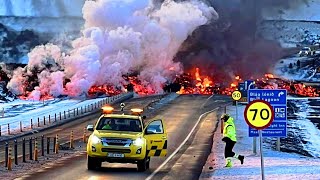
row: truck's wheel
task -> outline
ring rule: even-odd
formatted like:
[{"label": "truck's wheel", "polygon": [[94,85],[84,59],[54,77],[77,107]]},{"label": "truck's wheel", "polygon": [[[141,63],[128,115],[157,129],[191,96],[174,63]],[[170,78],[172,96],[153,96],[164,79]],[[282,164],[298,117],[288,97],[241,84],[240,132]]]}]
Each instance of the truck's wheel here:
[{"label": "truck's wheel", "polygon": [[138,160],[137,167],[137,168],[139,172],[143,172],[146,171],[147,167],[147,158],[144,159],[139,161]]},{"label": "truck's wheel", "polygon": [[101,163],[103,163],[99,160],[95,158],[93,158],[89,156],[87,156],[87,169],[89,170],[93,170],[99,168],[101,168]]},{"label": "truck's wheel", "polygon": [[148,170],[150,167],[150,157],[148,157],[146,167]]}]

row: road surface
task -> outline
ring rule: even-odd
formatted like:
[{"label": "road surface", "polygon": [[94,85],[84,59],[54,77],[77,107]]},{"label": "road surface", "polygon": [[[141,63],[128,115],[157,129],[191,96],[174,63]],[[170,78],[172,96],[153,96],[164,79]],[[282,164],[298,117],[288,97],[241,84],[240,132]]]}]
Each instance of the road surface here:
[{"label": "road surface", "polygon": [[[221,114],[216,110],[203,117],[191,137],[186,143],[172,158],[167,164],[163,165],[164,161],[177,149],[190,133],[195,126],[200,115],[207,111],[214,109],[220,106],[223,107],[225,104],[230,103],[230,98],[223,96],[213,96],[189,95],[182,95],[161,108],[157,112],[154,118],[162,118],[167,128],[168,136],[168,155],[164,158],[156,157],[151,159],[150,169],[145,172],[137,172],[135,164],[119,164],[103,163],[102,168],[94,171],[88,171],[86,167],[86,156],[83,148],[83,154],[67,161],[53,165],[35,173],[23,177],[22,179],[31,179],[33,180],[50,178],[50,180],[93,179],[97,180],[102,179],[114,179],[118,180],[125,179],[145,179],[149,177],[153,179],[181,179],[197,179],[201,172],[202,168],[211,149],[211,141],[213,133],[217,123],[217,116]],[[73,126],[72,129],[76,130],[77,128],[82,129],[86,122],[78,125]],[[152,173],[156,171],[156,175]],[[162,168],[158,169],[160,165]]]}]

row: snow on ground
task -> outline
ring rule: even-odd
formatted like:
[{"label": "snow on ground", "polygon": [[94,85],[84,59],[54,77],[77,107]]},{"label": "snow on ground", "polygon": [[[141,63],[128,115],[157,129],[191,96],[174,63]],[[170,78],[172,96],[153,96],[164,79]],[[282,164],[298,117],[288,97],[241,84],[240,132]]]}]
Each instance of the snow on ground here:
[{"label": "snow on ground", "polygon": [[301,97],[287,96],[287,99],[290,100],[306,100],[311,99],[320,100],[320,97]]},{"label": "snow on ground", "polygon": [[262,18],[266,20],[278,20],[299,21],[320,21],[320,15],[319,13],[320,5],[318,0],[290,0],[290,3],[288,0],[288,6],[267,6],[262,9]]},{"label": "snow on ground", "polygon": [[[262,21],[259,25],[258,29],[258,34],[268,39],[275,40],[279,41],[282,47],[296,47],[298,44],[301,45],[320,43],[320,24],[318,23],[320,20],[320,15],[319,11],[320,5],[318,0],[291,0],[281,3],[285,4],[288,3],[288,6],[283,5],[283,6],[278,5],[268,6],[263,7],[261,17]],[[278,4],[281,4],[279,1]]]},{"label": "snow on ground", "polygon": [[15,0],[14,2],[11,0],[2,0],[0,3],[0,22],[6,26],[16,31],[31,30],[35,32],[40,33],[44,35],[51,35],[64,34],[70,32],[79,32],[79,31],[83,25],[84,21],[82,17],[82,8],[85,0],[61,0],[57,1],[39,0]]},{"label": "snow on ground", "polygon": [[297,47],[297,45],[313,45],[320,42],[320,24],[316,22],[311,22],[307,20],[305,21],[299,21],[279,20],[266,20],[268,21],[263,21],[259,24],[258,29],[258,35],[270,40],[274,40],[278,41],[283,48]]},{"label": "snow on ground", "polygon": [[[252,138],[248,138],[248,127],[244,120],[243,113],[245,106],[239,106],[239,115],[235,122],[237,129],[237,135],[238,141],[234,148],[234,152],[245,155],[245,160],[242,166],[239,161],[235,159],[233,161],[235,165],[231,168],[224,168],[225,162],[223,153],[224,151],[224,144],[221,140],[222,136],[219,130],[215,133],[211,155],[208,157],[207,162],[203,169],[200,179],[234,179],[238,180],[257,179],[261,179],[259,141],[258,142],[257,155],[253,154],[252,150],[253,144]],[[265,178],[269,180],[270,179],[279,180],[277,179],[286,180],[291,180],[304,178],[310,180],[320,179],[320,159],[303,156],[293,153],[278,152],[272,149],[268,143],[263,143],[263,148],[265,171]],[[235,108],[228,106],[227,112],[235,117]]]},{"label": "snow on ground", "polygon": [[106,98],[96,98],[94,99],[81,100],[79,99],[55,99],[43,101],[37,101],[17,100],[8,103],[4,103],[0,104],[0,124],[2,133],[7,132],[7,125],[9,122],[11,130],[18,129],[20,128],[20,120],[25,128],[30,126],[30,119],[33,119],[33,124],[37,124],[37,120],[38,116],[41,120],[42,124],[44,115],[48,119],[49,114],[53,119],[56,113],[58,117],[60,112],[64,115],[64,111],[66,111],[66,117],[70,113],[72,117],[75,109],[79,108],[79,112],[82,106],[84,111],[85,106],[88,110],[88,104],[91,110],[91,104],[97,103]]},{"label": "snow on ground", "polygon": [[[293,114],[297,116],[297,117],[293,119],[289,119],[288,122],[288,126],[291,127],[289,132],[294,134],[294,138],[298,140],[300,146],[302,146],[302,150],[306,151],[309,155],[315,157],[319,157],[320,159],[320,143],[319,139],[320,135],[320,131],[316,126],[314,122],[309,119],[313,118],[315,113],[317,114],[317,111],[315,109],[319,108],[319,106],[311,106],[310,104],[310,100],[303,100],[299,99],[301,100],[290,100],[289,103],[295,107],[290,107],[288,108],[295,109]],[[311,100],[317,102],[319,101],[317,100]],[[287,114],[290,115],[290,112]]]},{"label": "snow on ground", "polygon": [[293,126],[291,133],[294,133],[296,137],[297,137],[301,140],[298,141],[299,143],[305,151],[311,156],[320,158],[320,150],[319,152],[320,147],[320,143],[319,139],[320,135],[320,132],[310,120],[298,118],[297,120],[291,120],[291,126]]},{"label": "snow on ground", "polygon": [[[300,57],[296,55],[288,58],[280,59],[275,65],[273,74],[279,77],[290,80],[309,80],[312,76],[315,73],[309,69],[304,69],[302,68],[298,69],[298,68],[295,64],[298,60],[302,61],[311,60],[310,58],[304,57]],[[289,66],[291,63],[293,66],[294,67],[290,69]]]}]

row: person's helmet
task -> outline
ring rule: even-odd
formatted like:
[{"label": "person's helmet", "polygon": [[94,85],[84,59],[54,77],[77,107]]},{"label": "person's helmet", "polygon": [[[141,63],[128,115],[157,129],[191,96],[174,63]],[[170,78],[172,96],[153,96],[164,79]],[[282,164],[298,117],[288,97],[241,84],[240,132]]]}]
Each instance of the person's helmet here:
[{"label": "person's helmet", "polygon": [[222,114],[221,118],[219,118],[225,122],[229,119],[230,115],[228,114]]}]

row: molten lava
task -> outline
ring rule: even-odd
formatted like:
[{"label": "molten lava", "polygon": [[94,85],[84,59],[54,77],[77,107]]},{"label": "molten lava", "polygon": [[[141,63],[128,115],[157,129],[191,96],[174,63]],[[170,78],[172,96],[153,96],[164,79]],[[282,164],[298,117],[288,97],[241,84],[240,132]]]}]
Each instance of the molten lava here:
[{"label": "molten lava", "polygon": [[266,79],[267,78],[272,78],[270,79],[275,78],[273,74],[269,73],[265,74]]},{"label": "molten lava", "polygon": [[286,89],[288,92],[288,94],[301,96],[314,97],[318,97],[319,95],[319,90],[315,88],[310,86],[306,86],[305,84],[297,82],[292,82],[282,79],[276,77],[272,74],[265,74],[265,77],[263,78],[258,79],[255,81],[256,85],[259,89]]},{"label": "molten lava", "polygon": [[[243,82],[241,76],[237,75],[235,76],[233,81],[227,87],[222,84],[215,82],[213,77],[206,76],[202,76],[199,68],[195,68],[194,74],[186,73],[181,75],[177,75],[175,81],[171,84],[176,84],[179,90],[177,93],[180,94],[205,94],[209,95],[214,94],[218,94],[231,95],[233,91],[237,90],[239,83]],[[319,96],[319,90],[313,87],[300,83],[292,82],[275,77],[273,74],[268,73],[262,77],[255,80],[255,87],[259,89],[286,89],[288,92],[288,94],[301,96],[305,96],[312,97]],[[90,96],[113,96],[125,92],[132,91],[137,93],[141,95],[148,95],[156,93],[153,89],[145,85],[139,80],[137,75],[127,75],[123,77],[123,83],[117,87],[110,85],[93,86],[89,89],[88,94]],[[47,93],[42,93],[39,91],[35,93],[34,92],[25,91],[24,95],[19,96],[20,99],[28,100],[33,99],[37,99],[44,100],[53,99],[53,96]],[[40,96],[40,98],[33,98],[36,96]],[[28,86],[27,82],[23,86]]]},{"label": "molten lava", "polygon": [[[197,67],[194,76],[192,76],[189,74],[185,74],[179,77],[177,77],[177,81],[181,86],[180,90],[176,93],[181,94],[218,94],[231,95],[233,91],[237,90],[239,83],[244,82],[239,75],[235,76],[234,80],[229,87],[222,87],[218,85],[218,83],[214,84],[212,78],[207,77],[203,78],[200,75],[200,71]],[[262,77],[255,80],[255,87],[259,89],[286,89],[288,92],[288,94],[299,96],[303,96],[312,97],[319,96],[319,90],[311,86],[307,86],[303,83],[291,82],[275,77],[272,73],[267,73]]]},{"label": "molten lava", "polygon": [[123,88],[117,88],[113,86],[109,85],[97,86],[92,86],[89,90],[88,94],[91,95],[104,95],[111,96],[119,94],[123,92],[133,91],[141,95],[146,95],[155,94],[155,91],[151,88],[147,86],[144,86],[142,82],[139,80],[137,76],[133,75],[129,76],[128,74],[127,76],[123,76],[124,81],[122,82],[124,83],[118,86]]},{"label": "molten lava", "polygon": [[102,86],[93,86],[89,89],[88,94],[91,95],[97,95],[95,96],[104,95],[111,96],[116,95],[121,93],[122,91],[118,89],[116,89],[112,86],[104,85]]},{"label": "molten lava", "polygon": [[201,77],[199,68],[197,68],[196,67],[194,76],[192,76],[189,74],[185,74],[180,77],[177,78],[178,83],[182,86],[181,87],[179,91],[176,93],[181,94],[213,94],[215,89],[213,81],[210,77],[206,76],[207,77]]}]

